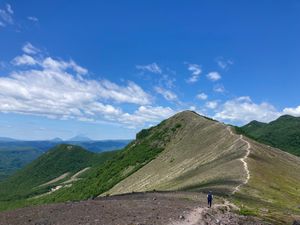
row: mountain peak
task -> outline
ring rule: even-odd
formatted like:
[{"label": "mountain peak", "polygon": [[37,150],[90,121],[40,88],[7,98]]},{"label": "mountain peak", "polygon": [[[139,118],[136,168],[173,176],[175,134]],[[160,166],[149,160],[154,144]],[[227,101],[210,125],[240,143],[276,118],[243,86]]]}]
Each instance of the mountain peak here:
[{"label": "mountain peak", "polygon": [[62,142],[64,140],[62,139],[57,137],[50,140],[52,142]]},{"label": "mountain peak", "polygon": [[68,141],[77,142],[88,142],[93,140],[85,136],[81,135],[77,135],[69,139],[68,140]]},{"label": "mountain peak", "polygon": [[12,138],[6,137],[0,137],[0,142],[13,142],[18,140]]},{"label": "mountain peak", "polygon": [[176,114],[172,117],[170,118],[179,118],[185,120],[202,119],[200,118],[213,121],[217,122],[217,121],[209,117],[202,115],[201,115],[194,111],[190,110],[184,110],[186,111],[182,111]]}]

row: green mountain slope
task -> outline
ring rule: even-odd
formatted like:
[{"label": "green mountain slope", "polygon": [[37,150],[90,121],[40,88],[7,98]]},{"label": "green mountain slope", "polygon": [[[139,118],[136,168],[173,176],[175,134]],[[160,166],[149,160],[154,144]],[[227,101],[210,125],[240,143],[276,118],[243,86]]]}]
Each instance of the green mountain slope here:
[{"label": "green mountain slope", "polygon": [[286,115],[280,117],[276,120],[269,123],[262,123],[255,121],[253,121],[246,125],[242,127],[236,128],[238,132],[243,134],[262,143],[281,149],[295,155],[300,156],[300,117],[295,117]]},{"label": "green mountain slope", "polygon": [[42,152],[38,150],[26,149],[20,150],[22,149],[9,150],[5,149],[1,149],[1,146],[0,148],[0,181],[3,180],[11,175],[17,170],[23,167],[30,162],[39,157],[42,153]]},{"label": "green mountain slope", "polygon": [[124,148],[131,140],[111,140],[95,141],[81,142],[77,141],[73,142],[69,141],[63,141],[57,138],[50,141],[20,141],[6,138],[2,138],[2,142],[0,139],[0,181],[3,180],[18,170],[39,157],[45,152],[59,144],[67,144],[80,146],[90,151],[98,153],[105,151],[110,151]]},{"label": "green mountain slope", "polygon": [[90,197],[99,195],[110,189],[115,185],[127,177],[134,173],[157,157],[157,155],[163,151],[172,138],[181,128],[181,123],[172,124],[169,120],[163,122],[157,126],[153,127],[149,129],[145,129],[138,133],[136,140],[131,143],[123,150],[117,153],[114,158],[99,166],[92,169],[88,176],[84,179],[75,183],[71,188],[60,190],[42,199],[41,201],[46,202],[86,199]]},{"label": "green mountain slope", "polygon": [[[124,149],[112,155],[110,159],[102,163],[93,164],[89,170],[80,179],[70,185],[64,180],[51,184],[52,189],[58,187],[65,183],[64,187],[45,195],[40,195],[44,185],[36,192],[21,196],[22,200],[14,203],[0,201],[2,209],[12,208],[18,206],[85,199],[100,195],[112,195],[125,193],[151,191],[155,190],[162,191],[174,191],[178,190],[204,192],[212,189],[214,193],[227,197],[243,208],[243,212],[250,212],[271,219],[275,219],[284,223],[296,215],[300,215],[299,203],[300,199],[300,158],[275,148],[270,147],[243,136],[235,133],[234,128],[207,118],[190,111],[184,111],[166,120],[153,128],[143,130],[137,134],[136,140],[132,142]],[[72,171],[72,167],[57,173],[51,179],[61,176],[65,171]],[[8,192],[11,199],[17,200],[20,196],[15,196],[15,192]],[[50,179],[41,179],[34,184],[39,186]],[[265,125],[257,122],[257,127]],[[85,163],[80,169],[87,167]]]},{"label": "green mountain slope", "polygon": [[[30,198],[49,191],[59,183],[69,178],[77,172],[85,168],[96,164],[100,164],[109,159],[116,153],[112,152],[98,154],[90,152],[78,146],[68,145],[63,144],[57,146],[50,150],[28,165],[0,184],[0,201],[13,201]],[[57,179],[59,177],[62,179]]]}]

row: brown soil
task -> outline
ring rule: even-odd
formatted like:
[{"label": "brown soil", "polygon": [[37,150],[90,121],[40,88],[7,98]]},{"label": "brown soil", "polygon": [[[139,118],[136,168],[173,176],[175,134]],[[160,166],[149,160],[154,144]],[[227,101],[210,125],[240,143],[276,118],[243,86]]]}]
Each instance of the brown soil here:
[{"label": "brown soil", "polygon": [[254,225],[265,224],[255,218],[240,216],[231,211],[231,207],[219,200],[216,203],[212,209],[207,208],[205,200],[205,195],[192,193],[137,193],[118,196],[106,197],[101,197],[93,200],[44,205],[14,210],[0,213],[0,225],[75,225],[79,224],[92,225],[98,224],[105,225],[190,225],[221,224],[235,224]]}]

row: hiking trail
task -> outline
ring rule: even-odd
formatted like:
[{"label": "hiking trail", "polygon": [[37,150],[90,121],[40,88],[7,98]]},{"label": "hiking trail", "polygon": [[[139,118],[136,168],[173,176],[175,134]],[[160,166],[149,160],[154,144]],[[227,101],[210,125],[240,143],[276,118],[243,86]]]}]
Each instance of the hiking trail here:
[{"label": "hiking trail", "polygon": [[[244,139],[243,135],[240,135],[239,140],[240,140],[247,144],[246,153],[244,156],[245,157],[240,158],[240,160],[243,164],[244,169],[246,172],[246,179],[233,190],[232,194],[234,194],[238,191],[239,191],[241,186],[247,184],[250,178],[250,173],[247,162],[246,161],[250,153],[251,144],[246,140]],[[232,131],[230,127],[228,125],[227,129],[230,133],[231,135],[235,135]]]},{"label": "hiking trail", "polygon": [[213,223],[214,224],[218,224],[221,222],[220,218],[217,218],[217,216],[214,216],[214,211],[222,208],[226,208],[226,211],[231,211],[231,209],[238,210],[239,210],[239,208],[233,204],[226,200],[225,199],[224,204],[214,204],[211,208],[205,207],[198,207],[193,210],[187,215],[186,214],[186,218],[179,219],[178,221],[174,221],[168,224],[171,225],[204,225]]}]

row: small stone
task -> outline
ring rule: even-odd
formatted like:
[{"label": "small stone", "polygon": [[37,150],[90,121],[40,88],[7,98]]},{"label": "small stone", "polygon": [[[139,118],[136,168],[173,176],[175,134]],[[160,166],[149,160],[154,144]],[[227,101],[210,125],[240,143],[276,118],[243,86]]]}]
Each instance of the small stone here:
[{"label": "small stone", "polygon": [[185,218],[182,214],[181,216],[180,214],[179,219],[184,220]]}]

